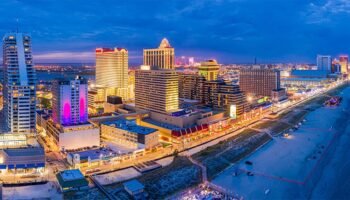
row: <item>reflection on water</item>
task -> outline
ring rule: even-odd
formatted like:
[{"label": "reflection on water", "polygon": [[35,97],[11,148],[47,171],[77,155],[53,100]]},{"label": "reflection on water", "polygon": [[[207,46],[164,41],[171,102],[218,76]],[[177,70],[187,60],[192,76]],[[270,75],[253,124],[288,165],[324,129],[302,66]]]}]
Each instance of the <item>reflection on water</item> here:
[{"label": "reflection on water", "polygon": [[41,72],[36,72],[37,74],[37,80],[40,81],[48,81],[59,78],[63,78],[72,79],[79,75],[89,80],[95,80],[95,76],[93,75],[80,74],[77,72],[45,72],[39,71]]}]

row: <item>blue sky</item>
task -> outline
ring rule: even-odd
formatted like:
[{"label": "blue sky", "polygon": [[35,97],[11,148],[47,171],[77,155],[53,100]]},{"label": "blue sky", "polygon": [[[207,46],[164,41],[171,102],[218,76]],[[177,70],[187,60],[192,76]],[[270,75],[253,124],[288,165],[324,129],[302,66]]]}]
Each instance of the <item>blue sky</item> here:
[{"label": "blue sky", "polygon": [[19,1],[11,0],[2,0],[0,4],[0,35],[16,29],[16,18],[19,18],[20,31],[31,33],[33,41],[33,51],[35,62],[94,62],[94,48],[99,47],[124,47],[129,50],[130,63],[142,63],[142,49],[157,47],[163,37],[167,38],[175,49],[176,56],[194,56],[199,59],[215,58],[222,63],[244,63],[253,62],[255,55],[259,62],[269,63],[276,62],[315,62],[316,54],[328,54],[334,56],[350,53],[350,0],[323,0],[319,1],[299,0],[133,0],[90,0],[62,0],[58,1],[42,0]]}]

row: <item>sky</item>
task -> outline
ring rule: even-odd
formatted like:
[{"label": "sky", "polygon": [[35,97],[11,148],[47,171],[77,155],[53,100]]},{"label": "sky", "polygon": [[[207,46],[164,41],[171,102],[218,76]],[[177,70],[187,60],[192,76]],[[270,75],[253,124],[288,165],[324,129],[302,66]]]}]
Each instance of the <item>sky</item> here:
[{"label": "sky", "polygon": [[73,62],[82,63],[95,62],[94,50],[98,47],[123,47],[129,50],[130,63],[138,64],[142,63],[142,49],[147,48],[154,48],[158,46],[162,38],[166,37],[174,48],[176,56],[193,56],[198,60],[217,58],[219,63],[252,63],[256,56],[258,63],[290,62],[295,63],[315,63],[317,53],[335,56],[350,53],[350,0],[322,0],[318,1],[300,0],[124,0],[51,0],[0,0],[0,35],[16,30],[17,26],[20,32],[30,33],[32,37],[33,58],[36,63],[68,63]]}]

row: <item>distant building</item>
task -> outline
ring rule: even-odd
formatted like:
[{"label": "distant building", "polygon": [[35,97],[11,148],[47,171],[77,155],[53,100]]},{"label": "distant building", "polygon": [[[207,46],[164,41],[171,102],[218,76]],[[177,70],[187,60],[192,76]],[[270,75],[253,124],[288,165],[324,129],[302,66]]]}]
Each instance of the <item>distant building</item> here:
[{"label": "distant building", "polygon": [[198,71],[199,75],[203,76],[207,81],[213,81],[217,80],[218,75],[220,67],[216,60],[206,60],[208,61],[201,62],[200,66],[198,67]]},{"label": "distant building", "polygon": [[189,57],[188,60],[189,66],[194,66],[195,62],[194,57]]},{"label": "distant building", "polygon": [[178,80],[178,74],[173,70],[136,70],[135,75],[135,106],[138,108],[161,113],[167,113],[178,110],[179,108]]},{"label": "distant building", "polygon": [[271,96],[272,94],[271,95],[272,90],[277,90],[281,88],[280,83],[280,71],[276,70],[268,69],[241,69],[239,77],[239,85],[242,91],[246,92],[248,94],[252,94],[256,96]]},{"label": "distant building", "polygon": [[293,70],[290,72],[290,76],[282,78],[281,83],[282,86],[286,88],[295,88],[299,87],[304,88],[309,88],[322,86],[330,82],[331,80],[327,77],[328,73],[327,71],[319,70]]},{"label": "distant building", "polygon": [[326,72],[331,72],[331,56],[327,55],[317,55],[317,70],[328,71]]},{"label": "distant building", "polygon": [[105,122],[101,124],[101,136],[119,144],[130,147],[140,149],[149,149],[154,147],[159,144],[159,133],[157,129],[150,128],[138,125],[134,122],[136,121],[120,119],[115,121],[109,122]]},{"label": "distant building", "polygon": [[36,109],[36,73],[34,67],[32,56],[31,38],[29,35],[21,33],[7,33],[3,39],[3,56],[4,78],[3,87],[5,121],[7,130],[13,133],[34,133],[36,121],[35,113]]},{"label": "distant building", "polygon": [[110,95],[116,95],[121,96],[124,100],[129,99],[128,76],[128,51],[124,48],[113,48],[115,49],[107,48],[96,48],[96,85],[100,87],[104,87],[107,91],[106,92],[107,96]]},{"label": "distant building", "polygon": [[340,56],[339,57],[339,63],[341,67],[341,73],[345,73],[347,74],[349,70],[348,67],[348,56],[346,55],[342,55]]},{"label": "distant building", "polygon": [[158,48],[154,49],[144,49],[143,52],[143,64],[146,65],[151,66],[152,69],[174,69],[175,65],[175,57],[174,48],[172,48],[170,44],[166,38],[164,38],[161,42]]},{"label": "distant building", "polygon": [[69,170],[65,170],[60,172],[56,174],[56,177],[58,181],[61,191],[64,192],[72,191],[77,190],[86,190],[89,188],[88,183],[84,176],[80,171],[79,169],[73,169]]}]

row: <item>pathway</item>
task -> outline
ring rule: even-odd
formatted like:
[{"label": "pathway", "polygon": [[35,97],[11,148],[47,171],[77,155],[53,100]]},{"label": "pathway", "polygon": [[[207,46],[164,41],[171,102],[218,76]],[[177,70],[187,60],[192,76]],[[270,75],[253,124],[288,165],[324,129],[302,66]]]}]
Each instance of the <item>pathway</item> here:
[{"label": "pathway", "polygon": [[91,176],[88,176],[93,182],[98,189],[110,200],[116,200],[116,198],[105,189],[95,178],[96,177],[89,175]]}]

